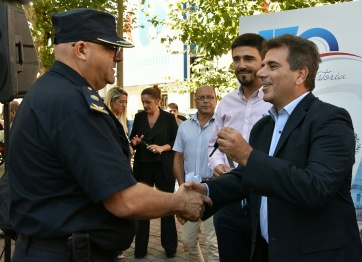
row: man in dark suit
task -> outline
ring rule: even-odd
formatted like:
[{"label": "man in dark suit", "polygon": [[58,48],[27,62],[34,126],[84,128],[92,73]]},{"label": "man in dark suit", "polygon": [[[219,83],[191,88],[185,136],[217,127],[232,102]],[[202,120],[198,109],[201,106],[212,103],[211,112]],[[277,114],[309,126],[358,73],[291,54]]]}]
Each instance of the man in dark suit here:
[{"label": "man in dark suit", "polygon": [[249,145],[237,131],[231,128],[224,128],[219,131],[217,140],[220,150],[239,163],[239,167],[228,174],[209,181],[204,184],[189,183],[187,187],[192,187],[203,193],[208,193],[214,204],[212,211],[230,202],[243,197],[244,193],[251,192],[251,203],[253,228],[252,261],[288,262],[293,261],[323,262],[338,261],[358,262],[362,260],[362,245],[359,237],[355,211],[350,192],[352,169],[354,163],[355,149],[354,131],[350,116],[346,110],[321,101],[311,93],[315,86],[315,77],[321,60],[316,45],[311,41],[290,35],[284,35],[267,41],[267,51],[262,68],[257,72],[263,83],[264,100],[273,104],[268,116],[256,123],[251,132]]}]

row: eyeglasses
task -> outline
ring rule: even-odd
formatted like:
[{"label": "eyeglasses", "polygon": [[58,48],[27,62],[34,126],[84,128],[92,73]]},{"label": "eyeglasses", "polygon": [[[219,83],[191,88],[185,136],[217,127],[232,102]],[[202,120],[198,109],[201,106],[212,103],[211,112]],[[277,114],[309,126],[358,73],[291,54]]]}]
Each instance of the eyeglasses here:
[{"label": "eyeglasses", "polygon": [[203,100],[210,101],[212,100],[216,97],[208,95],[206,96],[200,96],[196,97],[196,100],[201,101],[205,101]]},{"label": "eyeglasses", "polygon": [[116,50],[115,51],[115,55],[114,55],[116,58],[123,49],[122,47],[113,45],[111,44],[106,43],[96,40],[93,40],[89,41],[85,41],[88,42],[104,46],[105,47],[108,49]]},{"label": "eyeglasses", "polygon": [[[89,40],[91,41],[86,41],[84,42],[88,42],[104,46],[105,47],[108,49],[113,50],[115,50],[115,54],[114,57],[117,57],[122,50],[123,52],[123,48],[119,46],[116,46],[106,43],[96,40]],[[74,47],[76,43],[73,43],[72,46]]]}]

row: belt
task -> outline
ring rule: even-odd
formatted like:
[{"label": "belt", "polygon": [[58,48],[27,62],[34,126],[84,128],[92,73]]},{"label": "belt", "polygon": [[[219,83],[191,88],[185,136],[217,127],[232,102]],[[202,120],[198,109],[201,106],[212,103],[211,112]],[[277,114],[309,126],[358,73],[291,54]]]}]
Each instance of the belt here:
[{"label": "belt", "polygon": [[209,178],[202,178],[202,182],[210,180],[214,177],[213,176]]},{"label": "belt", "polygon": [[[40,238],[28,237],[18,233],[17,242],[21,243],[27,247],[36,248],[52,252],[56,252],[61,253],[68,254],[68,247],[67,243],[68,239],[64,237],[56,238],[46,238],[44,239]],[[91,254],[92,258],[112,260],[118,257],[119,251],[104,250],[91,244]]]}]

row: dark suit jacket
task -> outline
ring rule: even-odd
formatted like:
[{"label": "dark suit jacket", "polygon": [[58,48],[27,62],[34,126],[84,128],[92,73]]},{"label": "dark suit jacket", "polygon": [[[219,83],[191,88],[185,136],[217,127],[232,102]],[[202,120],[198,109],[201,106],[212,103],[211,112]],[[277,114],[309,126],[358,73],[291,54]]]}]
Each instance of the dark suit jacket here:
[{"label": "dark suit jacket", "polygon": [[[172,149],[177,134],[178,126],[175,119],[174,115],[165,111],[160,108],[160,114],[151,132],[149,137],[147,137],[147,141],[152,141],[151,144],[156,144],[161,146],[169,143]],[[176,180],[173,174],[173,166],[174,152],[171,150],[169,151],[162,152],[161,157],[162,164],[165,177],[166,181],[171,182]],[[147,113],[143,111],[136,114],[135,117],[131,133],[130,138],[132,138],[136,135],[140,136],[144,134],[143,132],[148,124]],[[139,169],[140,161],[139,156],[137,153],[137,147],[145,145],[139,145],[135,147],[136,153],[134,159],[134,163],[133,172],[136,179],[139,173]]]},{"label": "dark suit jacket", "polygon": [[283,262],[300,261],[315,262],[346,261],[353,262],[362,261],[362,247],[357,225],[355,210],[350,193],[352,166],[354,162],[355,149],[354,132],[351,119],[347,111],[343,109],[320,101],[310,93],[299,103],[289,118],[282,133],[273,157],[268,156],[269,149],[275,123],[270,116],[265,117],[255,124],[250,134],[250,143],[253,149],[245,168],[239,167],[229,174],[207,182],[210,190],[210,196],[217,208],[221,205],[242,197],[245,192],[251,193],[251,201],[253,233],[252,261],[264,261],[256,259],[259,250],[256,245],[260,239],[259,213],[261,200],[261,195],[268,197],[268,224],[269,244],[268,249],[270,262]]}]

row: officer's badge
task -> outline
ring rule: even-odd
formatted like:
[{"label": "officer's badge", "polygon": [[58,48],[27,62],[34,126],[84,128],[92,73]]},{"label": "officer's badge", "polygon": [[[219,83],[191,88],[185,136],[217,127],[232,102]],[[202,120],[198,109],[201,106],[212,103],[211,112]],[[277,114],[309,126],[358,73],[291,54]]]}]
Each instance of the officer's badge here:
[{"label": "officer's badge", "polygon": [[92,103],[90,106],[91,109],[104,113],[108,114],[108,113],[105,109],[103,105],[103,107],[101,106],[95,105],[97,104]]},{"label": "officer's badge", "polygon": [[102,99],[100,98],[98,94],[93,88],[85,86],[82,87],[82,88],[84,96],[86,100],[89,105],[90,109],[92,110],[106,114],[109,114],[105,107],[105,104],[104,104]]},{"label": "officer's badge", "polygon": [[93,99],[95,101],[99,101],[99,98],[95,95],[92,95],[90,96],[92,100]]}]

